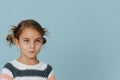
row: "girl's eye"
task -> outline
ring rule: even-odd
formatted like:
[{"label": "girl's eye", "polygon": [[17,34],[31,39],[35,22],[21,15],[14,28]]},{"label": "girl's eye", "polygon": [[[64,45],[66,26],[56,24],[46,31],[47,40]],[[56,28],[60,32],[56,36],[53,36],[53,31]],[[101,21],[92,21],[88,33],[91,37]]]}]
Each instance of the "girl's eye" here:
[{"label": "girl's eye", "polygon": [[24,40],[24,42],[29,42],[29,40]]},{"label": "girl's eye", "polygon": [[36,42],[41,42],[41,40],[36,40]]}]

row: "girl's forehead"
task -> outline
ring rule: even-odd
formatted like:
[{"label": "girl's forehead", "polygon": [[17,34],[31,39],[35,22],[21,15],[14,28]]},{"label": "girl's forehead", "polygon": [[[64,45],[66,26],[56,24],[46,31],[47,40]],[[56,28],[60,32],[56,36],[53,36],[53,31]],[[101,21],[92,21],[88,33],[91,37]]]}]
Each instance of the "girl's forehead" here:
[{"label": "girl's forehead", "polygon": [[37,33],[41,34],[37,29],[29,27],[25,28],[21,31],[21,35],[23,33]]},{"label": "girl's forehead", "polygon": [[27,28],[23,29],[23,30],[20,35],[20,37],[34,37],[32,38],[37,37],[42,37],[41,33],[36,30],[37,29],[30,28]]}]

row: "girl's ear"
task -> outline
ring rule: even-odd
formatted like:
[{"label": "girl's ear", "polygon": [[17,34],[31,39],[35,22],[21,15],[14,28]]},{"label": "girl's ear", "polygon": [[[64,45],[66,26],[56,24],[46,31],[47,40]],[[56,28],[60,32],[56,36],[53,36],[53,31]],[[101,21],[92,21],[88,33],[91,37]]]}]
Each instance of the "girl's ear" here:
[{"label": "girl's ear", "polygon": [[46,38],[43,37],[43,41],[42,39],[44,45],[46,42]]},{"label": "girl's ear", "polygon": [[14,41],[14,42],[18,49],[19,47],[19,40],[15,38]]}]

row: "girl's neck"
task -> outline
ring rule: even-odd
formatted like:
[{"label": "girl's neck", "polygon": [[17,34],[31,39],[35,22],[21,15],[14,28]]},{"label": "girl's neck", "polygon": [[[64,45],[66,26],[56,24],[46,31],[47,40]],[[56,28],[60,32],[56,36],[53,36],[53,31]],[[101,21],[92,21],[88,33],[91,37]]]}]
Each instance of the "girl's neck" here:
[{"label": "girl's neck", "polygon": [[34,65],[39,64],[39,60],[36,59],[38,58],[31,58],[33,59],[29,58],[25,58],[20,56],[17,60],[21,63],[28,65]]}]

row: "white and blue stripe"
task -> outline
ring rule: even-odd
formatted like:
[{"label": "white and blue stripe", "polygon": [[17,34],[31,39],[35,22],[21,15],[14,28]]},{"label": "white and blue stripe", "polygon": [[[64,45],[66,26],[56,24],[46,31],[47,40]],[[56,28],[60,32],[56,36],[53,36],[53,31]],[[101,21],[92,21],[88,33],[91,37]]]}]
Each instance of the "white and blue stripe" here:
[{"label": "white and blue stripe", "polygon": [[25,65],[20,63],[16,60],[13,61],[8,63],[4,66],[2,73],[7,73],[5,74],[11,73],[10,76],[11,74],[14,79],[15,80],[48,80],[49,77],[53,74],[53,70],[52,68],[49,64],[41,63],[37,64],[39,65],[31,66]]}]

